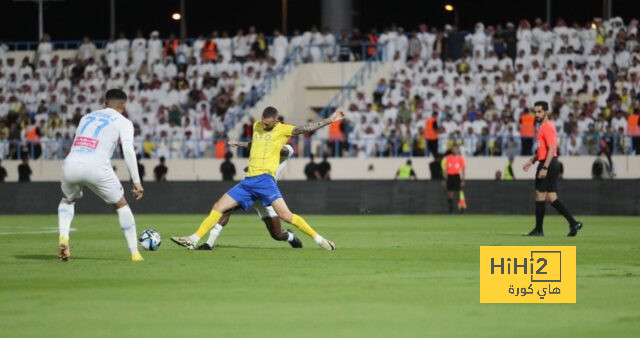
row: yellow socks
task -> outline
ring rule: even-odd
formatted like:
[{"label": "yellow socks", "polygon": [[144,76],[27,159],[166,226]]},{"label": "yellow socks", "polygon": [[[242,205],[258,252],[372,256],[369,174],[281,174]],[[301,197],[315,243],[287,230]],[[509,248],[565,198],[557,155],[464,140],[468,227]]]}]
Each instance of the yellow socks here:
[{"label": "yellow socks", "polygon": [[298,229],[314,239],[318,236],[317,232],[301,217],[295,214],[293,214],[292,218],[291,223],[298,228]]},{"label": "yellow socks", "polygon": [[211,210],[210,214],[204,219],[198,229],[194,235],[198,237],[198,239],[202,238],[203,237],[215,226],[222,216],[222,213],[219,212],[215,210]]},{"label": "yellow socks", "polygon": [[59,244],[62,244],[67,246],[69,245],[69,241],[68,237],[64,236],[59,236]]}]

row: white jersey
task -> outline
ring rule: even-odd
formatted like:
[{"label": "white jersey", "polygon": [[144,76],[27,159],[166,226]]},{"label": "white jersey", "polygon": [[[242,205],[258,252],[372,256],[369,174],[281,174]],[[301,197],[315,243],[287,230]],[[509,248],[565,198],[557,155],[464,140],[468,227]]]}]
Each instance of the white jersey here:
[{"label": "white jersey", "polygon": [[82,197],[82,188],[87,186],[107,203],[115,204],[123,197],[123,188],[111,166],[110,160],[120,139],[124,158],[133,182],[139,185],[140,181],[133,144],[134,136],[133,124],[127,119],[115,110],[110,108],[105,108],[86,115],[80,120],[71,150],[64,162],[61,188],[66,198],[70,201],[74,201]]},{"label": "white jersey", "polygon": [[280,164],[276,172],[276,181],[280,179],[282,172],[283,172],[287,162],[294,154],[293,148],[289,145],[287,144],[282,148],[287,149],[288,153],[287,156],[281,156],[280,160]]},{"label": "white jersey", "polygon": [[132,122],[115,110],[111,108],[106,108],[101,110],[95,111],[82,117],[78,126],[72,148],[66,160],[86,163],[91,162],[108,165],[119,140],[124,144],[126,143],[133,144],[134,136],[134,128]]}]

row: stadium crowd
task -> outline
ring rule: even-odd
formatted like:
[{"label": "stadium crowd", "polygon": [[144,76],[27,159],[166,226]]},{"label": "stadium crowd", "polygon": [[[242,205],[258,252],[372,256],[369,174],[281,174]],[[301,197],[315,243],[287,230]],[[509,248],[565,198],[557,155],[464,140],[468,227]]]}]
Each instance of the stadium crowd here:
[{"label": "stadium crowd", "polygon": [[[290,60],[309,62],[358,60],[376,54],[376,48],[383,48],[385,61],[393,62],[393,76],[379,81],[371,101],[362,92],[350,106],[346,121],[330,130],[327,150],[342,156],[372,156],[421,155],[445,151],[454,143],[461,145],[467,155],[531,154],[535,129],[531,109],[533,101],[546,100],[552,104],[553,118],[562,141],[561,148],[566,155],[595,154],[602,150],[614,153],[640,152],[640,130],[637,125],[640,108],[640,49],[636,19],[625,25],[618,17],[607,21],[595,20],[588,26],[567,26],[560,18],[554,27],[537,19],[533,27],[524,19],[516,28],[512,23],[486,27],[478,22],[474,33],[468,34],[448,25],[442,31],[422,25],[409,34],[393,25],[379,33],[374,29],[364,35],[357,29],[335,35],[326,29],[322,32],[315,28],[303,33],[296,31],[289,39],[276,30],[270,38],[250,27],[246,34],[240,29],[232,38],[226,31],[189,41],[170,36],[163,41],[155,30],[147,40],[140,31],[132,41],[122,34],[118,39],[111,39],[101,50],[86,36],[73,57],[61,59],[54,51],[50,37],[45,33],[33,57],[18,61],[8,56],[6,45],[0,43],[0,158],[18,158],[28,153],[33,158],[63,158],[68,150],[77,124],[83,114],[101,108],[101,99],[107,88],[122,88],[130,95],[126,113],[135,125],[138,150],[143,157],[174,157],[225,156],[224,140],[227,132],[239,122],[245,110],[261,98],[259,88],[268,76]],[[305,142],[305,155],[312,153]],[[248,129],[242,136],[252,137]]]},{"label": "stadium crowd", "polygon": [[534,101],[548,101],[552,108],[551,118],[558,132],[562,153],[567,155],[640,153],[640,129],[637,122],[640,109],[640,52],[636,19],[625,27],[619,17],[605,22],[596,19],[591,27],[576,25],[570,27],[560,19],[553,28],[537,19],[533,28],[523,19],[516,30],[513,24],[486,28],[479,22],[473,34],[461,34],[449,25],[442,34],[423,25],[409,37],[386,31],[379,39],[388,42],[386,55],[392,57],[393,69],[391,78],[380,80],[370,101],[361,91],[349,108],[348,122],[331,136],[354,156],[369,156],[394,154],[415,155],[448,151],[454,143],[460,145],[466,156],[493,155],[531,155],[534,148],[535,120],[532,109]]}]

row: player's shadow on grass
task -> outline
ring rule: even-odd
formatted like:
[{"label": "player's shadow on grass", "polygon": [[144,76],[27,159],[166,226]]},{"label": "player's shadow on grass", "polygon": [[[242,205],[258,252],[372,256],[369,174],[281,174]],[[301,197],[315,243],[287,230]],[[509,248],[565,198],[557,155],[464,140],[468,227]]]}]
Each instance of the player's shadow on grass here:
[{"label": "player's shadow on grass", "polygon": [[[271,250],[290,250],[293,248],[286,246],[288,247],[282,246],[284,247],[272,247],[254,246],[248,245],[244,246],[238,245],[216,245],[216,248],[225,249],[250,249]],[[216,250],[215,248],[214,251]]]},{"label": "player's shadow on grass", "polygon": [[[41,260],[45,261],[50,260],[59,260],[59,258],[54,254],[29,254],[27,255],[15,255],[13,256],[17,259],[32,260]],[[110,261],[114,261],[115,259],[104,258],[88,257],[78,256],[80,257],[73,256],[72,255],[71,260],[97,260]]]}]

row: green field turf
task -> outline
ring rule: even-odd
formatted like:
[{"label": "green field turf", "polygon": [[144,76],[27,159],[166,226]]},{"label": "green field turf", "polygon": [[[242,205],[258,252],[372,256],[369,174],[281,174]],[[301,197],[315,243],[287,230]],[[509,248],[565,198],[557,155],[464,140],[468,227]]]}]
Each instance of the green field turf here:
[{"label": "green field turf", "polygon": [[[545,238],[525,238],[518,234],[531,229],[532,216],[308,216],[306,220],[339,246],[336,252],[325,252],[302,234],[305,249],[295,251],[283,243],[272,241],[256,216],[234,216],[218,241],[219,247],[211,252],[188,251],[171,243],[167,237],[191,233],[203,215],[137,215],[138,232],[151,226],[160,232],[164,241],[158,252],[143,252],[146,261],[140,264],[130,262],[124,239],[118,227],[116,215],[93,216],[78,214],[72,225],[72,261],[63,264],[55,258],[57,233],[30,233],[56,228],[57,216],[0,216],[0,337],[9,337],[324,337],[640,337],[640,222],[637,217],[582,217],[586,227],[577,238],[566,238],[567,226],[559,216],[547,217]],[[480,245],[577,245],[577,304],[479,304],[479,249]]]}]

